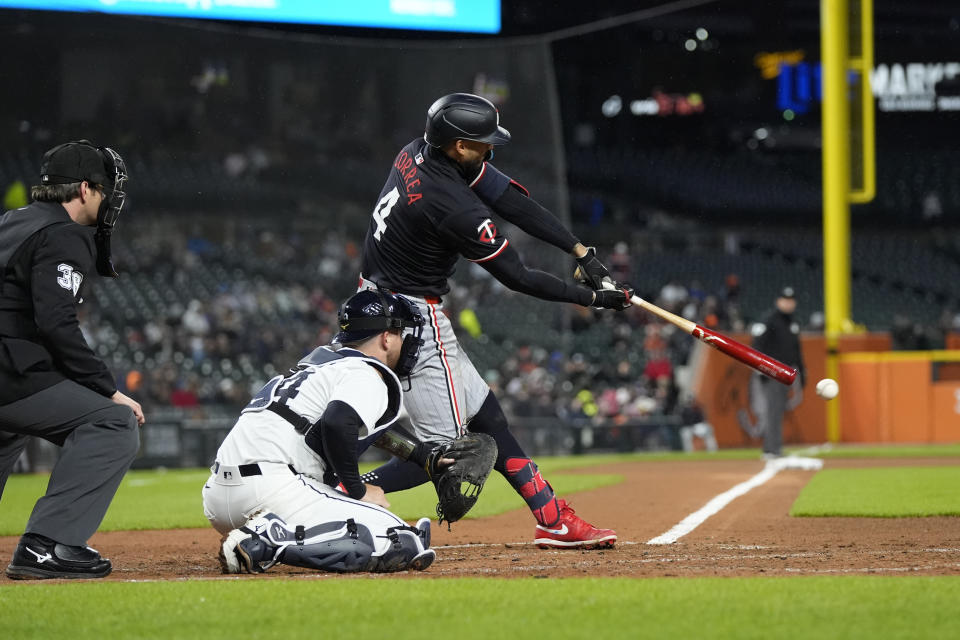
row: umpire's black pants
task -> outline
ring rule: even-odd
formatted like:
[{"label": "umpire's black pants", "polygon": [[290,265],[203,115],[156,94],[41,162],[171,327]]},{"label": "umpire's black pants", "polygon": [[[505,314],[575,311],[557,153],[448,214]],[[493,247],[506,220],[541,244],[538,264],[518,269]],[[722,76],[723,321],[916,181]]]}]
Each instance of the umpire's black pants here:
[{"label": "umpire's black pants", "polygon": [[26,527],[26,532],[42,535],[67,545],[84,545],[100,525],[122,479],[139,449],[139,433],[137,421],[131,409],[72,381],[64,381],[25,398],[0,407],[0,497],[9,474],[25,446],[28,435],[41,437],[63,448],[52,471],[46,493],[36,504]]}]

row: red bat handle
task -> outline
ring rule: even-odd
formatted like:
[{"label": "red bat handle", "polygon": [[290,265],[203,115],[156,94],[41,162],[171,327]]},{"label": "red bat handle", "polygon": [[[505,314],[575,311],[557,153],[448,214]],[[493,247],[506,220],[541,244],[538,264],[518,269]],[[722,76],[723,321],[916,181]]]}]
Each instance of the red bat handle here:
[{"label": "red bat handle", "polygon": [[777,381],[789,386],[793,383],[797,375],[797,370],[784,364],[777,360],[739,342],[702,326],[696,325],[691,334],[700,341],[726,354]]}]

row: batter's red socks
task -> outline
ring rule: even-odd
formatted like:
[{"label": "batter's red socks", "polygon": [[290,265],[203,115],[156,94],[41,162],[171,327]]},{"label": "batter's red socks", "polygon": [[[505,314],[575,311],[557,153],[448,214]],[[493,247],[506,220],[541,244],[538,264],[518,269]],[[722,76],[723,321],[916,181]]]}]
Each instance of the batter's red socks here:
[{"label": "batter's red socks", "polygon": [[513,487],[524,499],[539,524],[545,526],[553,526],[560,520],[560,507],[551,486],[542,477],[536,464],[528,458],[508,458],[505,462],[505,475],[508,481]]}]

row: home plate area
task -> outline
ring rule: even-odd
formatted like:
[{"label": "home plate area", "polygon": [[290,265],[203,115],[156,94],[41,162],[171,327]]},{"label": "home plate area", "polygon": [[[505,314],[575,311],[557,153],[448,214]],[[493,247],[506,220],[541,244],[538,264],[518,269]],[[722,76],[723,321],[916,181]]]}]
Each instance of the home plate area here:
[{"label": "home plate area", "polygon": [[[821,459],[783,459],[766,464],[758,460],[716,460],[669,462],[625,462],[568,473],[618,473],[625,478],[620,484],[566,496],[582,517],[599,526],[615,528],[620,539],[612,550],[543,550],[533,545],[534,521],[525,507],[494,517],[466,520],[433,528],[433,545],[439,557],[426,572],[391,574],[412,579],[470,576],[527,577],[622,576],[639,577],[674,576],[732,576],[838,574],[887,574],[960,575],[960,517],[903,518],[801,518],[788,516],[791,506]],[[90,542],[114,562],[114,572],[105,580],[234,579],[384,579],[382,574],[346,576],[278,566],[259,576],[222,576],[217,559],[219,536],[212,528],[98,533]],[[825,468],[912,464],[956,464],[939,459],[909,460],[858,459],[825,461]],[[0,537],[0,556],[11,556],[17,537]],[[696,526],[668,541],[680,524],[698,514]],[[745,483],[753,486],[724,501],[717,499]],[[705,506],[725,502],[703,518]]]}]

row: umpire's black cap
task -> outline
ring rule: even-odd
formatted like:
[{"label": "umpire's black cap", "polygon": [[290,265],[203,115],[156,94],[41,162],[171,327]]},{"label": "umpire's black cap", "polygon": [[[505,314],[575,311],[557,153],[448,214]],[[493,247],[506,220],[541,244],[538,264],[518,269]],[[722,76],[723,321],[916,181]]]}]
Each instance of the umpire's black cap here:
[{"label": "umpire's black cap", "polygon": [[795,299],[795,292],[793,286],[785,286],[780,290],[778,297],[782,298],[791,299]]},{"label": "umpire's black cap", "polygon": [[79,140],[61,144],[47,151],[42,158],[40,170],[42,185],[68,184],[85,181],[93,184],[104,185],[110,182],[102,153],[91,143],[87,140]]}]

